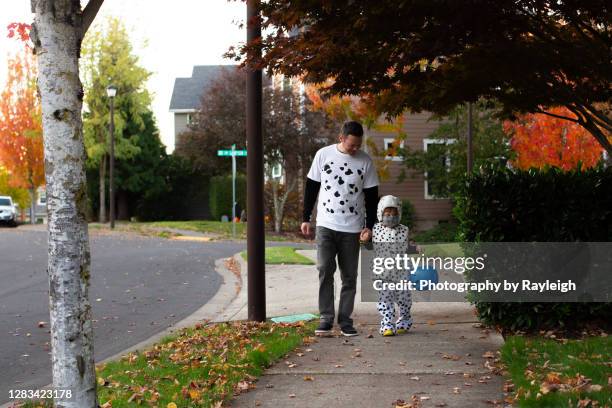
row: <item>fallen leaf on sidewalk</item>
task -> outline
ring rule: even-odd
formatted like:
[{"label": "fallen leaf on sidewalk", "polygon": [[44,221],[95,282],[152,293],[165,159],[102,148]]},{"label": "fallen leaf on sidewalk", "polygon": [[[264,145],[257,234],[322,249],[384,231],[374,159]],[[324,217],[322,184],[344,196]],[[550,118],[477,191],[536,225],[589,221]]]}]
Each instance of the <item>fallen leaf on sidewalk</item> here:
[{"label": "fallen leaf on sidewalk", "polygon": [[457,361],[461,359],[461,356],[456,355],[452,354],[444,354],[443,353],[442,358],[447,359],[454,360],[452,361]]},{"label": "fallen leaf on sidewalk", "polygon": [[460,394],[461,392],[461,391],[459,387],[453,387],[453,394]]},{"label": "fallen leaf on sidewalk", "polygon": [[335,366],[336,368],[340,368],[345,367],[341,364],[336,364]]},{"label": "fallen leaf on sidewalk", "polygon": [[487,351],[481,356],[484,358],[495,358],[495,354],[491,351]]},{"label": "fallen leaf on sidewalk", "polygon": [[303,377],[304,381],[314,381],[314,377],[310,376],[305,376]]},{"label": "fallen leaf on sidewalk", "polygon": [[417,381],[421,380],[419,379],[421,378],[417,376],[413,376],[409,378],[412,380]]},{"label": "fallen leaf on sidewalk", "polygon": [[296,395],[292,393],[292,394],[287,395],[290,397],[288,398],[295,398],[296,396]]}]

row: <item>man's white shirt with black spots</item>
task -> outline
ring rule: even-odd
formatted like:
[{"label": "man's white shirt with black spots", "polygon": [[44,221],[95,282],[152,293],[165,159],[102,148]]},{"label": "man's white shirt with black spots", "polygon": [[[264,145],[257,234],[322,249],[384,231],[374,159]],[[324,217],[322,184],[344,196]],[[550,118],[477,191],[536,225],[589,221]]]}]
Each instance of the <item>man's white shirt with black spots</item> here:
[{"label": "man's white shirt with black spots", "polygon": [[317,210],[317,225],[341,232],[360,232],[364,226],[365,209],[364,200],[364,190],[378,185],[378,179],[373,162],[368,154],[360,150],[354,156],[339,151],[337,145],[330,145],[321,149],[316,153],[307,177],[316,182],[321,182],[320,186]]}]

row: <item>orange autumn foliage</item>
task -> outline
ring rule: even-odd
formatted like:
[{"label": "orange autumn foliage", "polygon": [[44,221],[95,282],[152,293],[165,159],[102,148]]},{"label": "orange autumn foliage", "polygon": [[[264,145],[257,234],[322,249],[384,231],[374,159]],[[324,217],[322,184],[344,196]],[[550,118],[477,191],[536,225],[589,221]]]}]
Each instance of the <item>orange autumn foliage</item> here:
[{"label": "orange autumn foliage", "polygon": [[[9,59],[8,64],[8,75],[6,83],[0,94],[0,165],[7,169],[10,174],[9,183],[16,187],[26,188],[32,191],[43,184],[45,180],[44,167],[41,107],[36,88],[36,66],[34,56],[26,43],[23,52]],[[26,41],[22,34],[18,34],[22,41]]]},{"label": "orange autumn foliage", "polygon": [[[552,117],[548,115],[535,113],[537,114],[527,114],[515,121],[505,121],[504,130],[512,135],[511,146],[516,153],[516,158],[510,163],[515,167],[520,169],[541,168],[547,165],[567,170],[574,169],[581,163],[581,170],[595,166],[602,159],[603,148],[591,134],[578,124],[564,119]],[[553,114],[572,118],[576,117],[567,108],[558,107],[547,110]]]}]

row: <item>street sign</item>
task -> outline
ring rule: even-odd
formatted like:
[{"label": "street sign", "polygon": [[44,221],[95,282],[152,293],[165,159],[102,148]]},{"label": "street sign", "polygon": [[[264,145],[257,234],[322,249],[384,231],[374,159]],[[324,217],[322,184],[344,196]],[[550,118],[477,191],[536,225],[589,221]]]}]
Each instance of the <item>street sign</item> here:
[{"label": "street sign", "polygon": [[228,150],[218,150],[218,156],[247,156],[247,150],[234,150],[236,151]]}]

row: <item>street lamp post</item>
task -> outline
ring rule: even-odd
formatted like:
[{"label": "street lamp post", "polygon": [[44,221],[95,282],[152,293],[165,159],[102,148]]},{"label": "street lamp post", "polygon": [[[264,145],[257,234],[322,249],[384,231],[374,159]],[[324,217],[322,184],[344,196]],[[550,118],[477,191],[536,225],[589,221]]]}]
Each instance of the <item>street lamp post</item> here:
[{"label": "street lamp post", "polygon": [[112,85],[107,86],[107,96],[109,97],[110,107],[110,120],[109,124],[110,142],[109,186],[110,204],[110,228],[114,230],[115,222],[115,207],[114,184],[114,98],[118,89]]}]

